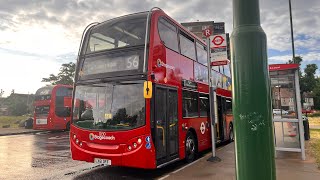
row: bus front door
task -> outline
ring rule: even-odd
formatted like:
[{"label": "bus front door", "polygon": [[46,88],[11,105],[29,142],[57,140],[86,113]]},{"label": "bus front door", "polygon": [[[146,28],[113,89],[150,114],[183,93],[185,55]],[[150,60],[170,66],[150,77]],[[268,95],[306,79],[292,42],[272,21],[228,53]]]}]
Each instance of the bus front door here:
[{"label": "bus front door", "polygon": [[220,96],[217,96],[217,100],[218,114],[218,118],[216,130],[217,130],[217,141],[220,142],[224,141],[225,139],[226,133],[225,128],[226,124],[225,117],[225,98]]},{"label": "bus front door", "polygon": [[178,97],[176,89],[167,88],[160,86],[162,87],[156,87],[155,91],[154,100],[154,123],[154,127],[153,127],[156,152],[157,166],[159,166],[174,159],[178,158],[178,114],[177,110],[178,106]]}]

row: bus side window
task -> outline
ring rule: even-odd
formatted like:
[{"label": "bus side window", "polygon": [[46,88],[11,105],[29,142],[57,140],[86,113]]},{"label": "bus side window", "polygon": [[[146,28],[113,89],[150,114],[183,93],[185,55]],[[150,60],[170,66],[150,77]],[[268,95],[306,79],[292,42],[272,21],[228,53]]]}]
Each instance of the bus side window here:
[{"label": "bus side window", "polygon": [[181,54],[193,60],[196,60],[196,56],[195,49],[194,39],[189,36],[185,33],[184,32],[180,32],[180,44]]},{"label": "bus side window", "polygon": [[199,116],[198,107],[198,94],[197,92],[187,91],[184,90],[182,94],[184,95],[182,95],[183,113],[183,117],[197,117]]},{"label": "bus side window", "polygon": [[207,58],[207,52],[206,47],[201,44],[198,42],[196,42],[197,57],[197,61],[202,64],[207,66],[208,63]]},{"label": "bus side window", "polygon": [[226,99],[226,108],[225,112],[227,115],[231,115],[232,113],[232,103],[230,99]]},{"label": "bus side window", "polygon": [[60,117],[69,117],[71,114],[71,108],[69,107],[65,107],[64,100],[66,96],[68,96],[70,90],[67,89],[69,88],[63,87],[57,89],[56,94],[55,111],[56,115]]},{"label": "bus side window", "polygon": [[199,93],[199,100],[200,106],[199,104],[200,110],[200,116],[203,117],[209,117],[209,95],[207,94],[203,94]]}]

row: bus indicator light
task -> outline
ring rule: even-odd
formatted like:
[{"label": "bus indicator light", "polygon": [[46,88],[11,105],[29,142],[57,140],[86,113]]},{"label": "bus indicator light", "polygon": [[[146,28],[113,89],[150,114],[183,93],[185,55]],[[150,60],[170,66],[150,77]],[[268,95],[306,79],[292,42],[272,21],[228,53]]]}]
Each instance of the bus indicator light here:
[{"label": "bus indicator light", "polygon": [[145,145],[146,149],[151,149],[151,143],[148,143]]},{"label": "bus indicator light", "polygon": [[144,84],[144,98],[148,99],[152,98],[152,82],[150,81],[145,81]]},{"label": "bus indicator light", "polygon": [[146,142],[149,143],[150,143],[151,138],[149,137],[151,136],[147,136],[146,138]]}]

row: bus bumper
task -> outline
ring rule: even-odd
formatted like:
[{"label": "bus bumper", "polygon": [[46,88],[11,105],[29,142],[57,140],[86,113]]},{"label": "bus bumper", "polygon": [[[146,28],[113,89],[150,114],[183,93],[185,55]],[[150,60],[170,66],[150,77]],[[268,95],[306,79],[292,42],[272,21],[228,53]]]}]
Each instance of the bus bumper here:
[{"label": "bus bumper", "polygon": [[[150,169],[156,169],[155,154],[154,147],[148,148],[146,147],[146,143],[142,141],[135,149],[130,141],[133,140],[127,141],[130,143],[124,144],[114,145],[96,144],[84,141],[76,143],[78,142],[70,136],[70,143],[72,159],[75,160],[84,161],[94,163],[96,159],[107,160],[110,164],[106,165],[117,166],[122,166],[139,168]],[[144,138],[141,137],[141,139],[146,139]]]}]

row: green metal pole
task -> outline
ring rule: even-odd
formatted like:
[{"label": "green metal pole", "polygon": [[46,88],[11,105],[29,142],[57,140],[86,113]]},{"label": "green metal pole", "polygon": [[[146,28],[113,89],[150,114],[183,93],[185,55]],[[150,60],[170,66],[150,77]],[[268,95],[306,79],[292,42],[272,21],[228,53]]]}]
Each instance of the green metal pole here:
[{"label": "green metal pole", "polygon": [[233,109],[235,128],[235,145],[236,167],[236,174],[237,180],[276,180],[274,153],[274,143],[272,121],[270,84],[267,59],[267,46],[266,35],[260,25],[260,21],[259,0],[233,0],[233,13],[234,27],[231,39],[231,45],[233,89]]}]

